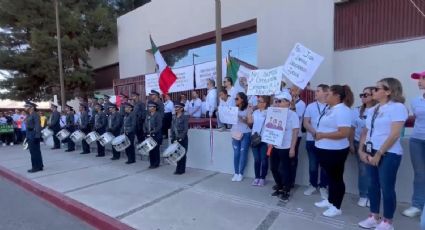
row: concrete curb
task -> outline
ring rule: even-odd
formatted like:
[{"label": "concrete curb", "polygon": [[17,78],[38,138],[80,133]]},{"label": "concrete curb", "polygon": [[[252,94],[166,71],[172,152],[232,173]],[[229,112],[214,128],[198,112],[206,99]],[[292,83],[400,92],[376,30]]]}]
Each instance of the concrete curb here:
[{"label": "concrete curb", "polygon": [[31,192],[37,196],[42,198],[48,201],[58,207],[64,210],[78,218],[84,221],[93,227],[97,229],[120,230],[133,230],[135,229],[119,221],[88,206],[70,198],[60,193],[41,185],[36,183],[29,179],[28,179],[1,166],[0,167],[0,176],[1,176]]}]

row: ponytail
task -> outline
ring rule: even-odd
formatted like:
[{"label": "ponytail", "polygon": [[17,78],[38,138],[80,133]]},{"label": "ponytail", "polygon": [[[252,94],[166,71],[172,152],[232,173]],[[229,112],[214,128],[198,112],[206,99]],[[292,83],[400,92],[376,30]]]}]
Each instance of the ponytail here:
[{"label": "ponytail", "polygon": [[343,103],[347,106],[350,107],[354,104],[354,99],[353,92],[352,92],[350,87],[347,85],[343,85],[343,88],[345,96],[343,100],[341,97]]}]

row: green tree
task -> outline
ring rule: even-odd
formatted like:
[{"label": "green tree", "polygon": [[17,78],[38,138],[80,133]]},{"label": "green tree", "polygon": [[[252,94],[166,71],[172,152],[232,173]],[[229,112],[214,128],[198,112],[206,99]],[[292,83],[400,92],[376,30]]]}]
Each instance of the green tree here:
[{"label": "green tree", "polygon": [[[37,100],[50,99],[53,94],[60,95],[58,63],[54,1],[50,0],[0,0],[0,68],[9,71],[10,75],[6,80],[0,81],[0,88],[7,91],[0,94],[0,98],[8,98],[18,100],[30,99]],[[64,75],[67,98],[75,96],[84,96],[92,92],[93,88],[92,75],[92,68],[88,63],[89,59],[88,54],[90,48],[101,48],[106,46],[110,43],[116,42],[116,16],[118,9],[107,0],[58,0],[60,20]]]}]

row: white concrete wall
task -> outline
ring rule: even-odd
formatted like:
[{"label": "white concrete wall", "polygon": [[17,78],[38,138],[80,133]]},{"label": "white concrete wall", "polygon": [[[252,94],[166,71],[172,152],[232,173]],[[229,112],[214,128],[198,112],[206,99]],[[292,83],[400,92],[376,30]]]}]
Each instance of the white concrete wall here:
[{"label": "white concrete wall", "polygon": [[119,62],[118,57],[118,44],[114,43],[115,44],[110,44],[109,46],[99,49],[92,48],[89,52],[89,59],[90,57],[89,64],[95,69],[100,68],[106,66],[117,63]]},{"label": "white concrete wall", "polygon": [[[405,95],[408,100],[415,97],[419,96],[420,92],[417,86],[417,81],[410,79],[411,73],[419,71],[425,71],[425,57],[424,53],[425,47],[425,39],[382,45],[359,49],[335,52],[334,57],[334,67],[335,83],[346,84],[351,86],[357,96],[365,86],[374,86],[378,80],[384,77],[396,77],[402,82]],[[356,97],[357,105],[361,101]]]},{"label": "white concrete wall", "polygon": [[[229,173],[229,181],[234,172],[233,165],[233,154],[232,141],[230,132],[219,132],[214,129],[214,148],[213,157],[211,158],[209,143],[209,130],[193,129],[189,129],[189,144],[187,156],[187,166],[195,168],[204,169],[225,173]],[[396,185],[397,199],[400,202],[406,202],[410,203],[413,190],[413,170],[411,165],[410,156],[408,149],[408,139],[403,137],[403,145],[405,152],[398,172]],[[357,165],[357,161],[354,155],[350,154],[346,162],[344,177],[347,193],[358,194],[357,183],[357,176],[358,172]],[[296,184],[307,186],[309,184],[308,163],[307,153],[305,149],[304,137],[299,150],[299,160],[296,178]],[[254,166],[252,153],[250,148],[248,155],[248,161],[246,166],[244,176],[254,178]],[[273,181],[270,170],[268,174],[268,179]]]}]

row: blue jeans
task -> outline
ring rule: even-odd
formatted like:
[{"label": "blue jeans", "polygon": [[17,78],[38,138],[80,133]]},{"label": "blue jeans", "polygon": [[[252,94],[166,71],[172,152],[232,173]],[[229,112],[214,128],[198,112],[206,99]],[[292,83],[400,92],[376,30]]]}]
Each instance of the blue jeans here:
[{"label": "blue jeans", "polygon": [[258,179],[265,179],[268,171],[268,165],[267,148],[267,144],[263,142],[261,142],[257,147],[253,147],[252,149],[254,160],[254,164],[255,178]]},{"label": "blue jeans", "polygon": [[328,186],[328,179],[325,171],[321,166],[320,169],[320,183],[318,182],[319,172],[319,162],[315,149],[314,141],[306,141],[306,149],[308,154],[309,162],[309,181],[312,186],[318,188],[316,187],[324,188]]},{"label": "blue jeans", "polygon": [[420,223],[421,229],[421,230],[425,230],[425,205],[422,212],[421,221],[421,225]]},{"label": "blue jeans", "polygon": [[[396,209],[396,195],[395,188],[397,172],[400,165],[401,159],[401,155],[396,154],[387,152],[382,158],[378,166],[374,166],[368,165],[368,167],[370,178],[369,193],[370,205],[370,209],[371,213],[379,214],[380,211],[381,193],[382,190],[383,203],[383,207],[384,211],[383,214],[384,218],[389,219],[389,220],[393,219],[394,213]],[[374,156],[376,151],[370,155]]]},{"label": "blue jeans", "polygon": [[358,165],[358,184],[359,196],[362,198],[368,198],[368,190],[370,178],[369,177],[367,164],[363,162],[360,158],[358,153],[359,143],[358,141],[354,141],[354,145],[356,153],[355,154],[357,159]]},{"label": "blue jeans", "polygon": [[412,164],[414,172],[413,192],[412,201],[412,206],[421,209],[424,207],[425,199],[425,140],[422,140],[414,138],[410,138],[409,145],[410,152]]},{"label": "blue jeans", "polygon": [[236,140],[232,138],[232,142],[234,153],[234,168],[235,174],[242,174],[243,176],[244,169],[246,165],[249,146],[250,145],[251,133],[243,133],[241,140]]}]

